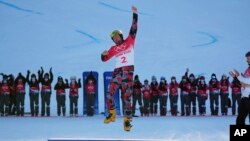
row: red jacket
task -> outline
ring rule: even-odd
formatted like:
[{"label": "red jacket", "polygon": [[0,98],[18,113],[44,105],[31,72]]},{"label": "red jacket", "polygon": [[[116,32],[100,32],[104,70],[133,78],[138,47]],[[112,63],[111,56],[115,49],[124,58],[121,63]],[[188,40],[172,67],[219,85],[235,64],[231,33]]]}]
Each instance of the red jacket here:
[{"label": "red jacket", "polygon": [[169,90],[171,95],[177,95],[178,93],[178,89],[179,85],[176,81],[176,83],[172,83],[172,81],[169,86]]},{"label": "red jacket", "polygon": [[209,85],[209,89],[210,93],[219,93],[220,88],[220,84],[219,81],[216,80],[215,82],[210,81]]},{"label": "red jacket", "polygon": [[24,93],[25,91],[25,84],[22,82],[18,82],[16,86],[16,92],[19,93]]},{"label": "red jacket", "polygon": [[186,83],[181,82],[179,85],[180,90],[181,88],[181,93],[184,94],[189,94],[190,90],[191,90],[191,86],[189,82],[184,82]]},{"label": "red jacket", "polygon": [[3,83],[1,86],[1,94],[10,94],[10,88],[8,84],[9,83]]},{"label": "red jacket", "polygon": [[85,85],[85,89],[86,93],[93,94],[96,92],[96,88],[94,83],[88,83]]},{"label": "red jacket", "polygon": [[197,93],[198,95],[207,97],[208,95],[207,94],[208,86],[205,84],[198,84],[198,92]]},{"label": "red jacket", "polygon": [[168,86],[169,88],[168,84],[160,84],[159,87],[159,94],[162,95],[167,95],[168,93]]},{"label": "red jacket", "polygon": [[140,94],[141,96],[141,92],[142,84],[139,82],[134,82],[133,89],[133,93],[136,94]]},{"label": "red jacket", "polygon": [[237,94],[241,93],[241,86],[240,82],[236,83],[238,82],[234,83],[230,83],[232,84],[230,85],[232,89],[232,94]]},{"label": "red jacket", "polygon": [[151,89],[151,94],[154,95],[158,95],[159,94],[158,83],[151,83],[150,87]]},{"label": "red jacket", "polygon": [[220,83],[220,92],[223,93],[229,93],[229,82],[225,80],[222,80]]},{"label": "red jacket", "polygon": [[78,89],[80,88],[78,83],[72,84],[71,82],[69,87],[70,89],[70,95],[73,96],[78,96]]},{"label": "red jacket", "polygon": [[152,98],[151,97],[151,89],[149,85],[147,86],[143,85],[142,88],[142,90],[143,98],[148,99]]}]

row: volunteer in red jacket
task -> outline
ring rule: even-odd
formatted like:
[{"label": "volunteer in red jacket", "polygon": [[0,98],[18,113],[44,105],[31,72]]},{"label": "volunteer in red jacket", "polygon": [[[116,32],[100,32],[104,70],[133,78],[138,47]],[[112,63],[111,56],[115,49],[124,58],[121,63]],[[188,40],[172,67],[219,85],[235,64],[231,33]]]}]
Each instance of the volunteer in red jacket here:
[{"label": "volunteer in red jacket", "polygon": [[[237,110],[240,102],[241,96],[241,84],[237,77],[234,77],[232,82],[230,86],[231,86],[232,92],[232,115],[235,115],[236,111],[236,101],[237,103]],[[238,109],[237,111],[239,112]]]},{"label": "volunteer in red jacket", "polygon": [[210,103],[211,114],[212,116],[216,116],[218,115],[219,107],[219,96],[220,84],[216,77],[216,74],[213,73],[211,76],[211,78],[209,82],[209,87]]},{"label": "volunteer in red jacket", "polygon": [[134,79],[133,90],[133,94],[132,98],[133,96],[132,100],[133,98],[132,102],[133,100],[132,105],[132,115],[135,116],[136,102],[138,101],[140,112],[141,116],[143,116],[143,112],[142,99],[142,93],[141,91],[142,85],[139,79],[139,76],[137,75],[135,75]]},{"label": "volunteer in red jacket", "polygon": [[178,104],[178,89],[179,85],[177,81],[176,82],[176,77],[172,76],[171,79],[171,81],[169,85],[169,93],[170,93],[169,95],[170,99],[171,115],[173,116],[177,116],[177,111],[178,107],[177,102]]},{"label": "volunteer in red jacket", "polygon": [[15,80],[15,84],[16,96],[16,104],[17,112],[17,116],[24,116],[24,103],[26,90],[25,89],[26,79],[20,72]]},{"label": "volunteer in red jacket", "polygon": [[227,115],[228,113],[228,104],[229,88],[230,84],[228,79],[226,75],[224,74],[223,74],[221,79],[220,82],[220,87],[221,103],[221,111],[222,115]]},{"label": "volunteer in red jacket", "polygon": [[205,81],[205,77],[203,76],[201,76],[199,80],[198,87],[198,91],[197,93],[198,97],[199,113],[202,116],[206,115],[206,101],[208,97],[208,87]]},{"label": "volunteer in red jacket", "polygon": [[77,118],[78,114],[78,102],[79,94],[78,89],[81,88],[81,79],[79,78],[77,83],[77,81],[76,76],[71,76],[70,79],[69,90],[70,88],[69,92],[70,106],[70,116],[73,117],[71,116],[76,116]]},{"label": "volunteer in red jacket", "polygon": [[86,100],[86,106],[87,112],[87,116],[93,116],[94,114],[95,109],[93,108],[95,108],[95,104],[96,92],[97,91],[96,86],[96,81],[92,73],[92,71],[88,76],[85,83]]},{"label": "volunteer in red jacket", "polygon": [[9,108],[9,102],[10,88],[7,75],[2,74],[3,77],[0,89],[0,112],[1,116],[8,116]]},{"label": "volunteer in red jacket", "polygon": [[182,79],[179,85],[179,87],[181,90],[181,96],[180,94],[181,100],[181,116],[185,116],[183,115],[189,116],[190,114],[189,100],[189,96],[188,96],[190,92],[191,88],[191,86],[187,79],[188,78],[184,75],[183,77],[182,75]]},{"label": "volunteer in red jacket", "polygon": [[160,80],[159,89],[159,93],[160,109],[160,115],[162,116],[166,116],[167,112],[167,107],[168,91],[168,85],[165,77],[161,77]]},{"label": "volunteer in red jacket", "polygon": [[142,89],[143,100],[144,110],[143,108],[144,114],[145,116],[149,116],[150,108],[150,102],[151,94],[151,90],[148,80],[146,80],[148,79],[144,80],[144,86],[143,84]]},{"label": "volunteer in red jacket", "polygon": [[30,73],[29,69],[27,73],[27,79],[26,77],[27,83],[28,83],[30,88],[29,89],[30,102],[31,116],[38,116],[39,110],[39,82],[35,74],[32,74],[30,79],[29,77]]},{"label": "volunteer in red jacket", "polygon": [[68,88],[68,81],[69,80],[65,79],[66,83],[64,82],[62,77],[60,76],[59,75],[56,85],[54,86],[54,90],[56,90],[56,94],[57,108],[57,115],[60,116],[62,111],[62,115],[65,116],[66,114],[66,103],[65,105],[66,97],[66,88]]},{"label": "volunteer in red jacket", "polygon": [[[42,67],[41,66],[41,70],[38,71],[39,78],[39,82],[40,82],[42,86],[41,91],[41,116],[45,116],[45,111],[47,116],[50,116],[50,101],[52,92],[51,89],[51,85],[53,81],[53,76],[52,69],[51,67],[49,73],[45,73],[43,76],[44,71]],[[46,104],[46,108],[45,110],[45,106]]]}]

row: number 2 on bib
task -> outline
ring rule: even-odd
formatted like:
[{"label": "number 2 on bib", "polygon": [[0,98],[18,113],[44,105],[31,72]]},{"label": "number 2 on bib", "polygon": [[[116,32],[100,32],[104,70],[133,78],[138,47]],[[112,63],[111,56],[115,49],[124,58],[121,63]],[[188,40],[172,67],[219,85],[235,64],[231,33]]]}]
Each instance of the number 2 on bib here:
[{"label": "number 2 on bib", "polygon": [[126,63],[127,62],[126,57],[121,57],[122,62],[120,63]]}]

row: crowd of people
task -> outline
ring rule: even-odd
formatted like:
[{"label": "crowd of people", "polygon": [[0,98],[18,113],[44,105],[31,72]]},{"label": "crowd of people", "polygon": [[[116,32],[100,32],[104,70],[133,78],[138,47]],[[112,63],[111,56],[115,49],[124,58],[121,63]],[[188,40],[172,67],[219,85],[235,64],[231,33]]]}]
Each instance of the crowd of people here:
[{"label": "crowd of people", "polygon": [[[229,77],[224,74],[222,75],[220,80],[217,79],[216,74],[212,74],[210,79],[207,83],[204,76],[199,76],[197,79],[193,73],[189,74],[189,68],[186,72],[182,77],[180,82],[177,82],[175,75],[171,77],[171,80],[168,84],[165,77],[161,77],[159,83],[154,75],[152,76],[151,83],[146,79],[142,84],[139,79],[139,75],[135,75],[134,79],[133,92],[133,98],[132,111],[133,115],[135,114],[136,104],[138,100],[141,116],[153,116],[159,114],[162,116],[166,116],[168,111],[167,108],[167,102],[169,98],[170,104],[170,112],[172,116],[177,116],[179,112],[178,109],[178,100],[180,96],[181,109],[180,114],[182,116],[197,115],[197,114],[202,116],[206,115],[206,101],[209,100],[210,104],[211,116],[219,116],[219,106],[221,111],[221,115],[228,115],[228,109],[231,102],[232,108],[232,115],[237,114],[238,105],[239,105],[241,97],[241,84],[237,77],[233,78],[232,82],[229,82]],[[229,94],[231,90],[231,99]],[[159,106],[159,112],[158,114],[158,104]]]},{"label": "crowd of people", "polygon": [[[215,116],[219,115],[219,106],[222,115],[228,115],[228,102],[232,101],[232,114],[235,115],[241,98],[241,84],[237,77],[233,78],[232,82],[229,82],[229,77],[223,74],[220,80],[217,79],[216,74],[212,74],[208,84],[204,76],[200,76],[196,79],[194,74],[189,74],[189,68],[182,77],[180,82],[177,82],[176,77],[172,75],[170,83],[167,83],[166,77],[161,77],[159,83],[154,75],[153,75],[150,83],[147,79],[142,83],[137,75],[134,76],[132,100],[132,115],[135,116],[136,106],[138,101],[141,116],[152,116],[160,114],[162,116],[166,116],[168,112],[173,116],[177,116],[180,113],[181,116],[198,115],[206,115],[206,101],[209,100],[210,104],[211,115]],[[0,110],[1,116],[15,115],[20,116],[24,116],[24,102],[26,90],[25,85],[28,84],[29,88],[30,108],[31,116],[38,116],[39,112],[39,92],[41,99],[41,116],[50,116],[50,100],[52,92],[53,73],[52,72],[52,67],[49,72],[44,74],[43,68],[41,67],[37,74],[31,74],[28,69],[26,77],[19,73],[15,79],[12,74],[8,75],[1,73],[2,77],[2,81],[0,84]],[[66,89],[69,89],[70,109],[70,116],[78,116],[78,89],[81,88],[81,79],[77,80],[75,76],[70,77],[70,81],[59,76],[54,87],[56,93],[57,109],[57,116],[66,116],[66,107],[65,103],[66,99]],[[96,83],[94,78],[90,77],[89,85],[86,89],[87,101],[87,114],[92,116],[94,114],[95,84]],[[178,101],[180,97],[181,108],[180,112],[178,110]],[[168,98],[170,102],[170,107],[167,106]],[[230,90],[231,88],[231,100],[229,96]]]},{"label": "crowd of people", "polygon": [[[24,110],[26,87],[25,89],[26,83],[29,85],[29,89],[30,107],[31,116],[38,116],[39,112],[39,91],[41,94],[41,116],[50,116],[50,106],[52,90],[53,74],[51,67],[49,73],[44,73],[42,66],[37,75],[34,72],[30,77],[30,72],[28,69],[26,77],[20,72],[15,79],[13,74],[8,75],[1,73],[2,77],[2,82],[0,82],[0,115],[3,116],[13,115],[20,116],[24,116]],[[70,109],[70,116],[78,116],[78,89],[81,88],[81,79],[77,80],[75,76],[70,77],[70,84],[66,78],[65,80],[60,76],[59,76],[53,90],[57,91],[56,92],[57,108],[57,115],[60,116],[62,112],[63,117],[66,113],[65,106],[66,94],[65,89],[69,89]]]}]

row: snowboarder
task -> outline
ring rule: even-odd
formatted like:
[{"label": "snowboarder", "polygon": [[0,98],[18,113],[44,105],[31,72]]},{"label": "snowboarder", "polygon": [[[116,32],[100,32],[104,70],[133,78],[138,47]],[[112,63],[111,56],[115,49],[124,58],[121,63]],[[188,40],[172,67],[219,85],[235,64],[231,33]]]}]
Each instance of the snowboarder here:
[{"label": "snowboarder", "polygon": [[78,89],[81,88],[81,78],[80,80],[79,78],[77,83],[76,78],[75,76],[71,76],[70,79],[69,89],[70,89],[69,91],[70,95],[69,93],[70,105],[70,116],[74,116],[73,115],[77,117],[78,115],[78,97],[79,99]]},{"label": "snowboarder", "polygon": [[139,79],[139,76],[137,75],[135,75],[134,79],[133,90],[133,94],[132,98],[133,96],[132,100],[133,98],[132,107],[132,115],[135,116],[136,102],[138,101],[140,108],[139,106],[141,116],[143,116],[143,112],[142,99],[142,93],[141,91],[142,85]]},{"label": "snowboarder", "polygon": [[[51,91],[51,84],[53,80],[53,76],[52,69],[51,67],[49,73],[45,73],[44,75],[44,71],[42,67],[41,66],[41,70],[38,71],[39,78],[39,82],[42,84],[41,93],[41,102],[42,106],[41,111],[41,116],[45,116],[45,110],[47,116],[50,116],[50,100],[52,92]],[[45,103],[46,105],[46,110],[45,109]]]},{"label": "snowboarder", "polygon": [[165,77],[161,77],[160,80],[159,88],[159,92],[160,108],[160,115],[162,116],[166,116],[167,112],[167,108],[168,92],[168,85],[166,80]]},{"label": "snowboarder", "polygon": [[239,113],[236,120],[236,124],[239,125],[245,125],[245,122],[246,118],[250,113],[250,52],[247,52],[245,56],[247,60],[248,66],[249,66],[246,70],[244,74],[240,75],[240,73],[236,70],[230,72],[230,75],[233,77],[237,77],[240,82],[241,82],[242,92],[242,97],[239,106]]},{"label": "snowboarder", "polygon": [[216,77],[216,74],[213,73],[211,76],[211,78],[209,82],[209,87],[210,103],[211,114],[212,116],[216,116],[218,115],[219,107],[219,96],[220,84]]},{"label": "snowboarder", "polygon": [[228,79],[226,75],[224,74],[223,74],[221,79],[220,82],[220,88],[221,104],[221,111],[222,115],[227,115],[228,113],[228,102],[229,90],[229,86],[230,84]]},{"label": "snowboarder", "polygon": [[151,90],[147,79],[145,80],[144,81],[144,85],[142,86],[142,90],[143,100],[144,110],[143,108],[144,114],[145,116],[149,116],[150,106],[149,108],[151,95]]},{"label": "snowboarder", "polygon": [[114,122],[116,118],[116,114],[114,100],[114,94],[116,90],[117,89],[121,86],[124,93],[124,114],[125,112],[124,119],[124,130],[129,132],[132,126],[130,122],[132,121],[131,100],[132,91],[133,83],[134,61],[134,44],[136,36],[137,28],[137,23],[138,19],[137,8],[133,6],[132,8],[133,14],[133,19],[131,28],[128,36],[124,41],[122,32],[120,30],[116,30],[111,33],[111,39],[114,41],[115,45],[111,47],[108,51],[104,51],[101,56],[102,61],[107,61],[113,57],[117,58],[116,59],[116,65],[111,82],[110,83],[110,91],[108,95],[107,96],[107,104],[109,115],[105,118],[104,123],[107,123]]},{"label": "snowboarder", "polygon": [[26,79],[28,84],[30,88],[29,89],[30,105],[31,114],[32,118],[34,116],[38,116],[39,110],[39,82],[35,74],[33,74],[35,73],[31,74],[31,78],[29,78],[30,76],[30,72],[28,69],[27,73],[27,77]]},{"label": "snowboarder", "polygon": [[173,116],[177,116],[177,114],[178,110],[177,112],[178,107],[177,102],[178,104],[178,89],[179,85],[176,80],[176,77],[172,76],[171,79],[171,81],[169,85],[169,93],[170,93],[169,95],[170,99],[171,115]]},{"label": "snowboarder", "polygon": [[62,77],[60,75],[57,80],[57,82],[55,86],[54,85],[54,90],[56,90],[56,94],[57,108],[57,115],[59,116],[61,115],[61,111],[62,111],[62,115],[65,116],[66,112],[66,103],[65,105],[66,97],[66,88],[70,87],[68,85],[68,81],[69,80],[65,79],[66,83],[64,82]]},{"label": "snowboarder", "polygon": [[86,101],[87,115],[88,116],[93,116],[95,112],[95,106],[96,90],[97,90],[96,87],[96,80],[92,73],[92,71],[87,77],[86,81],[85,82]]},{"label": "snowboarder", "polygon": [[25,95],[26,91],[25,89],[26,79],[20,72],[15,80],[15,84],[16,96],[16,102],[17,116],[24,116],[24,107]]},{"label": "snowboarder", "polygon": [[[236,101],[237,103],[237,110],[240,102],[241,96],[241,84],[237,77],[234,77],[232,83],[231,82],[232,94],[232,115],[235,115],[236,111]],[[238,109],[237,111],[239,112]]]}]

